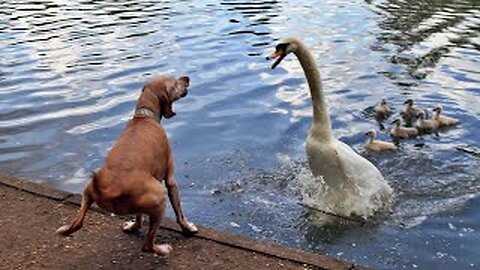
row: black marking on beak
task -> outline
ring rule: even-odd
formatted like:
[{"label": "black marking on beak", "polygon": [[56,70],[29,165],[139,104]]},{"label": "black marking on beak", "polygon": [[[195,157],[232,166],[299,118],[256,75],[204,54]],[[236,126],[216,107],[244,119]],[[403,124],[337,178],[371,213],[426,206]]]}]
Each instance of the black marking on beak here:
[{"label": "black marking on beak", "polygon": [[280,57],[272,64],[271,69],[275,69],[281,62],[285,57],[286,56],[283,52],[282,56],[281,54]]},{"label": "black marking on beak", "polygon": [[274,69],[275,69],[286,56],[286,51],[288,44],[284,43],[277,44],[275,52],[271,54],[272,55],[266,57],[266,60],[270,60],[278,58],[277,59],[272,65],[271,68]]}]

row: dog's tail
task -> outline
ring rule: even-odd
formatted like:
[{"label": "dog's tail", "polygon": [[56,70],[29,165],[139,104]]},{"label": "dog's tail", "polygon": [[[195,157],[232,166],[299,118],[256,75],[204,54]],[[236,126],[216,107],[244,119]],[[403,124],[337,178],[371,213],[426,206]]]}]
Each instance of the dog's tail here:
[{"label": "dog's tail", "polygon": [[95,172],[93,172],[91,178],[92,176],[92,181],[88,184],[83,193],[81,205],[78,213],[70,225],[65,225],[57,229],[56,233],[65,236],[67,236],[75,232],[81,228],[86,214],[89,208],[94,201],[92,196],[92,191],[89,189],[90,183],[92,184],[94,191],[93,192],[96,192],[95,189],[97,189],[96,176]]}]

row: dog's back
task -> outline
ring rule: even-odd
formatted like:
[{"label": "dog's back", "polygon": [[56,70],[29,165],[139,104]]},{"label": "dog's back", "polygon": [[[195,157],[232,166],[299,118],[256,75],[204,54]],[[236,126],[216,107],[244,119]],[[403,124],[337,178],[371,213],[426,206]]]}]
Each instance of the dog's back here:
[{"label": "dog's back", "polygon": [[115,144],[110,151],[102,168],[108,170],[112,170],[121,175],[126,175],[137,170],[148,172],[155,177],[160,177],[162,181],[165,175],[160,175],[166,170],[171,151],[165,131],[158,122],[150,118],[133,118],[127,125]]},{"label": "dog's back", "polygon": [[119,210],[125,208],[120,205],[123,197],[126,201],[133,193],[139,192],[139,185],[144,185],[143,181],[162,181],[166,176],[169,159],[171,150],[164,130],[160,124],[149,118],[134,118],[128,124],[109,153],[104,164],[96,174],[94,181],[95,191],[103,202],[97,202],[103,209],[119,214]]}]

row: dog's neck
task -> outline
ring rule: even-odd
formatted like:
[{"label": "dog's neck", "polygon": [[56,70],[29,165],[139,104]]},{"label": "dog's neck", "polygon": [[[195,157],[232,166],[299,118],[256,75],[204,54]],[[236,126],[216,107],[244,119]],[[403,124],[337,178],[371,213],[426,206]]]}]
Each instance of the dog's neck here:
[{"label": "dog's neck", "polygon": [[141,108],[136,108],[136,109],[133,116],[135,118],[151,118],[157,121],[158,122],[160,122],[160,117],[152,110],[148,108],[144,107],[139,107]]},{"label": "dog's neck", "polygon": [[151,118],[159,122],[160,122],[161,118],[160,113],[160,104],[157,97],[149,90],[144,88],[137,102],[134,117],[141,118]]}]

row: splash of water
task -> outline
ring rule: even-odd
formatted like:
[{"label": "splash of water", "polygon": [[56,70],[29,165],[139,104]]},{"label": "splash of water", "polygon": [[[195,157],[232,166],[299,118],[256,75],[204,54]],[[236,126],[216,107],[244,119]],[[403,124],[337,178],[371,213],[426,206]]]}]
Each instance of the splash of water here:
[{"label": "splash of water", "polygon": [[[324,211],[347,217],[352,216],[360,217],[364,219],[369,218],[381,213],[385,213],[390,207],[392,203],[391,188],[384,183],[380,183],[381,185],[377,185],[378,183],[365,183],[361,186],[358,184],[354,190],[347,189],[335,190],[329,187],[322,176],[314,176],[309,169],[304,167],[300,169],[296,179],[302,198],[303,203],[313,208],[320,209]],[[324,222],[325,220],[324,214],[313,217],[313,220]]]}]

